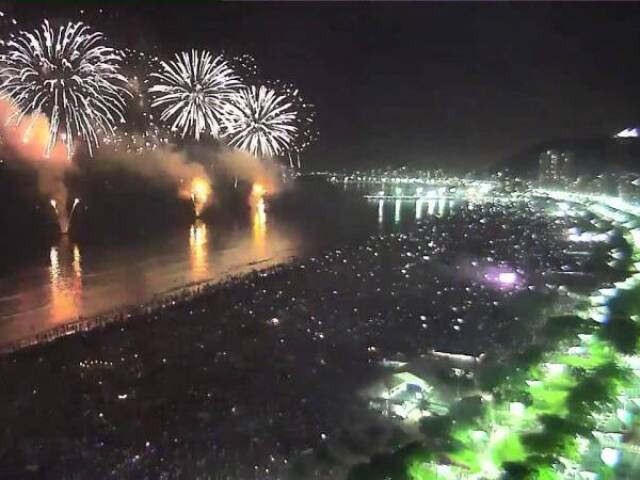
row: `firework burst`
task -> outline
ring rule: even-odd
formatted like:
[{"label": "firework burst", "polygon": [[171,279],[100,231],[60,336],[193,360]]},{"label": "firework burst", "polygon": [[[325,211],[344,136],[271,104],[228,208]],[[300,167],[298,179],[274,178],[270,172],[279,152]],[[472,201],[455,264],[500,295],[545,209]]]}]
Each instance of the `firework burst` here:
[{"label": "firework burst", "polygon": [[176,55],[173,61],[161,63],[160,71],[151,74],[153,84],[148,91],[153,95],[152,107],[161,108],[160,121],[171,125],[172,130],[180,132],[181,136],[192,135],[198,141],[201,134],[206,132],[217,138],[221,135],[225,113],[229,108],[230,99],[242,85],[240,79],[225,59],[220,55],[214,57],[210,52],[193,50],[189,52],[182,52]]},{"label": "firework burst", "polygon": [[259,157],[275,157],[288,151],[292,146],[298,130],[296,124],[298,114],[294,107],[294,102],[285,94],[279,93],[274,89],[263,86],[258,87],[252,86],[242,90],[233,97],[233,105],[227,117],[227,140],[230,145]]},{"label": "firework burst", "polygon": [[294,141],[287,153],[290,167],[302,168],[301,157],[303,152],[309,145],[317,140],[319,134],[315,126],[315,113],[314,106],[304,100],[300,94],[298,89],[291,85],[287,85],[285,90],[297,112],[296,123],[295,123],[297,131]]},{"label": "firework burst", "polygon": [[1,95],[14,102],[19,109],[10,120],[20,123],[27,115],[45,114],[49,121],[49,134],[45,153],[48,155],[60,135],[63,139],[70,156],[76,138],[86,142],[90,154],[98,144],[100,135],[112,134],[116,122],[124,122],[123,113],[127,94],[125,77],[120,73],[122,56],[120,52],[104,44],[104,35],[93,30],[82,22],[70,23],[55,29],[45,20],[39,28],[31,32],[20,32],[6,43],[6,49],[0,56],[0,63],[4,76]]},{"label": "firework burst", "polygon": [[127,103],[126,112],[127,123],[117,127],[115,133],[104,138],[103,143],[120,152],[143,154],[149,151],[157,150],[168,144],[171,133],[156,121],[153,113],[150,109],[150,99],[148,94],[149,84],[149,77],[152,73],[157,71],[160,65],[159,57],[140,51],[126,48],[122,50],[124,55],[123,66],[127,73],[128,83],[127,88],[132,96],[131,101]]}]

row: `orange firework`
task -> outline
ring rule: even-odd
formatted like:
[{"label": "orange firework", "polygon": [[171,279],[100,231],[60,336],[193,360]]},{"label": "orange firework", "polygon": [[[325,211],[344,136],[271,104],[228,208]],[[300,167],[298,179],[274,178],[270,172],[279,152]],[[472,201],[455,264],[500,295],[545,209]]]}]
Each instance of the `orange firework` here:
[{"label": "orange firework", "polygon": [[266,191],[266,189],[263,184],[259,183],[254,183],[252,187],[252,190],[251,195],[255,197],[261,197],[265,195]]},{"label": "orange firework", "polygon": [[198,218],[210,201],[212,191],[211,190],[211,186],[209,180],[203,177],[195,177],[191,182],[190,191],[190,195],[194,208],[195,214]]}]

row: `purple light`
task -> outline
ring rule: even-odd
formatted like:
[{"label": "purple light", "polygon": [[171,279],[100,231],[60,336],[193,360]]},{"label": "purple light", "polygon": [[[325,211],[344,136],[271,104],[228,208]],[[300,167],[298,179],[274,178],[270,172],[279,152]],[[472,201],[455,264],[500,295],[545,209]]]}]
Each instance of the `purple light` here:
[{"label": "purple light", "polygon": [[503,284],[508,285],[512,285],[516,283],[517,281],[517,276],[515,272],[500,272],[498,276],[498,281]]},{"label": "purple light", "polygon": [[506,267],[501,267],[491,266],[486,268],[483,275],[484,279],[498,288],[503,289],[507,289],[518,288],[522,286],[523,278],[515,271]]}]

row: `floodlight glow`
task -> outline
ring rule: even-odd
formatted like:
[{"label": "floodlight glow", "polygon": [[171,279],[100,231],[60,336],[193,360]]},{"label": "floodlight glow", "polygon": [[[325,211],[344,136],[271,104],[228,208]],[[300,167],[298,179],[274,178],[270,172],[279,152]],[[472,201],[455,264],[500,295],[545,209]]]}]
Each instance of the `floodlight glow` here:
[{"label": "floodlight glow", "polygon": [[604,448],[601,453],[601,459],[606,466],[613,467],[619,463],[621,455],[619,450],[611,448]]},{"label": "floodlight glow", "polygon": [[515,416],[521,416],[524,414],[525,410],[525,406],[523,403],[519,402],[511,402],[510,405],[510,413]]},{"label": "floodlight glow", "polygon": [[473,440],[477,442],[486,441],[488,436],[489,435],[485,432],[481,430],[475,430],[470,433]]},{"label": "floodlight glow", "polygon": [[595,312],[591,314],[591,319],[598,323],[607,323],[609,318],[609,315],[605,313],[601,313]]},{"label": "floodlight glow", "polygon": [[615,288],[602,288],[598,291],[603,295],[610,297],[616,294],[617,293],[617,289]]},{"label": "floodlight glow", "polygon": [[565,366],[564,364],[554,363],[548,363],[544,364],[544,366],[547,370],[547,372],[551,375],[558,375],[562,374],[565,370]]},{"label": "floodlight glow", "polygon": [[619,420],[624,424],[627,425],[631,425],[633,422],[633,414],[627,410],[620,408],[616,410],[616,415]]}]

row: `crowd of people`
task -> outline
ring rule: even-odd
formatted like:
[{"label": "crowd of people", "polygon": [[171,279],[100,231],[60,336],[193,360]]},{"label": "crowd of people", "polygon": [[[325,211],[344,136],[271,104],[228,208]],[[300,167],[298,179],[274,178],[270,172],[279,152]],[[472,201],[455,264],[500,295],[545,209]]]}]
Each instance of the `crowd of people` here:
[{"label": "crowd of people", "polygon": [[0,357],[0,464],[13,472],[72,478],[90,470],[99,478],[207,478],[237,480],[285,478],[302,451],[319,449],[364,409],[354,392],[380,374],[380,361],[400,353],[410,358],[431,350],[477,355],[489,351],[519,348],[556,291],[547,285],[548,272],[583,269],[585,260],[567,253],[566,220],[552,217],[522,201],[508,204],[487,203],[461,206],[446,218],[429,217],[406,231],[382,232],[297,261],[166,298],[152,308],[146,306],[114,323],[102,321],[101,327]]}]

